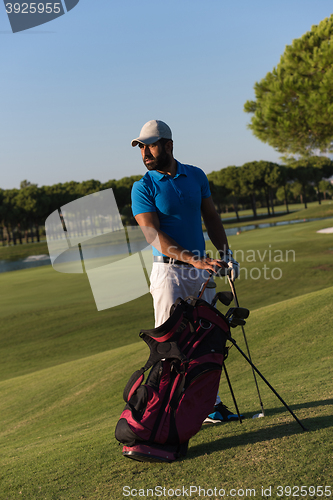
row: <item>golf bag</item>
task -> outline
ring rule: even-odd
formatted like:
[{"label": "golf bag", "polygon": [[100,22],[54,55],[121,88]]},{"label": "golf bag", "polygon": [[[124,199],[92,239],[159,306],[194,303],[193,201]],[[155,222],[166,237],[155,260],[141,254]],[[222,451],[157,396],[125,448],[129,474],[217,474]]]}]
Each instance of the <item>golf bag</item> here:
[{"label": "golf bag", "polygon": [[[170,316],[166,322],[154,329],[141,331],[140,336],[147,344],[150,349],[150,356],[145,366],[133,373],[124,390],[123,396],[126,404],[115,430],[115,438],[124,444],[123,455],[140,461],[165,461],[169,462],[186,455],[189,439],[199,431],[203,422],[214,406],[219,385],[223,362],[226,355],[226,340],[230,333],[227,320],[216,308],[201,299],[190,297],[185,300],[178,299],[172,307]],[[151,368],[145,384],[144,373]]]}]

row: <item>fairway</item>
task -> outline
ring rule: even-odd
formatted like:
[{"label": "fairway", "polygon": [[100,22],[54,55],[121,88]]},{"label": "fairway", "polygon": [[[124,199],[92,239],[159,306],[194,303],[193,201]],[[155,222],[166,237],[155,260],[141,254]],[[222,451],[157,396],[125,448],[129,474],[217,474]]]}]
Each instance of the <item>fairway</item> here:
[{"label": "fairway", "polygon": [[[265,418],[251,419],[260,409],[251,369],[235,348],[231,349],[227,362],[228,371],[240,410],[246,417],[241,425],[237,422],[204,427],[191,441],[187,457],[179,462],[165,465],[136,463],[121,457],[121,447],[114,438],[114,429],[123,407],[122,391],[130,375],[146,361],[148,349],[138,336],[140,328],[149,328],[153,325],[152,303],[148,294],[130,303],[97,313],[86,275],[62,275],[47,267],[7,273],[2,276],[1,332],[0,399],[1,429],[0,500],[25,499],[69,500],[86,499],[159,498],[157,487],[165,488],[163,498],[176,498],[175,491],[191,491],[191,498],[224,498],[209,491],[223,491],[232,498],[291,498],[293,492],[304,498],[328,498],[333,496],[333,427],[332,350],[333,234],[321,234],[316,231],[332,225],[323,220],[315,222],[257,230],[229,238],[232,249],[239,252],[242,271],[236,286],[240,305],[252,310],[245,328],[253,361],[309,430],[304,432],[268,387],[259,379],[259,386],[266,413]],[[222,376],[220,392],[224,402],[232,409],[233,404],[226,382]],[[241,328],[235,328],[232,333],[239,346],[245,350]],[[270,271],[278,267],[282,274],[278,280]],[[229,286],[219,279],[218,290],[227,290]],[[301,485],[308,487],[306,496],[301,494]],[[330,496],[325,486],[332,486]]]}]

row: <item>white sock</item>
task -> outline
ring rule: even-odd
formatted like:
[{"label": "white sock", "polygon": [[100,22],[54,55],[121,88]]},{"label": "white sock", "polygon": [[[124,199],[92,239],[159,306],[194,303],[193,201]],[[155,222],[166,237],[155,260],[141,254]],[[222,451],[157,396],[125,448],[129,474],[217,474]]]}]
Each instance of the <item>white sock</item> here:
[{"label": "white sock", "polygon": [[222,402],[221,401],[219,394],[217,394],[216,399],[215,405],[217,405]]}]

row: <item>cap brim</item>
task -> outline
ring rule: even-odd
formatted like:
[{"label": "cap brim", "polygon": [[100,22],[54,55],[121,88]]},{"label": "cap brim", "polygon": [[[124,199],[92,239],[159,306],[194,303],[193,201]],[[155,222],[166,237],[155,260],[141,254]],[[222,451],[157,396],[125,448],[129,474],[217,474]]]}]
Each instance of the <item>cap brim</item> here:
[{"label": "cap brim", "polygon": [[150,144],[152,144],[160,140],[160,137],[156,136],[154,137],[144,138],[138,137],[138,138],[131,141],[132,148],[138,145],[139,143],[147,145]]}]

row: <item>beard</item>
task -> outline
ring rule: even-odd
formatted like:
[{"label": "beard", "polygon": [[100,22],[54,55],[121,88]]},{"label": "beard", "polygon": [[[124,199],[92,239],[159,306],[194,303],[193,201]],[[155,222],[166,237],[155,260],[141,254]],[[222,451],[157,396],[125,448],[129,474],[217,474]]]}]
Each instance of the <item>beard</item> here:
[{"label": "beard", "polygon": [[[161,170],[163,171],[169,164],[170,160],[169,156],[165,150],[164,147],[159,154],[155,157],[152,155],[146,155],[143,159],[143,161],[147,169],[151,171],[152,170]],[[150,162],[146,163],[147,160],[150,160]]]}]

